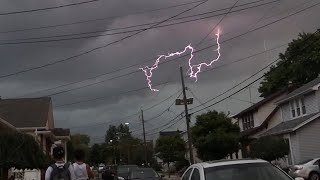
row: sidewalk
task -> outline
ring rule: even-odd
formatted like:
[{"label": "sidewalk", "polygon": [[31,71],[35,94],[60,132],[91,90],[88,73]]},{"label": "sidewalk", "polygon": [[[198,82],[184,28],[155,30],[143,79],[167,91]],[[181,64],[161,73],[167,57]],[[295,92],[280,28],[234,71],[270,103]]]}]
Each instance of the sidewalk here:
[{"label": "sidewalk", "polygon": [[178,180],[181,178],[179,176],[175,175],[170,175],[170,179],[167,174],[163,179],[164,180]]}]

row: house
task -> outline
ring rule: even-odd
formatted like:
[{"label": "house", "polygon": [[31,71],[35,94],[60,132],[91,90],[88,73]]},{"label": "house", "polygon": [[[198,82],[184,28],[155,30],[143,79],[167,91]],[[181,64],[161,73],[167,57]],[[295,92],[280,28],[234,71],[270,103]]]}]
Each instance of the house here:
[{"label": "house", "polygon": [[312,81],[295,90],[278,100],[275,104],[280,108],[281,123],[261,134],[261,136],[279,136],[284,138],[288,140],[290,148],[289,161],[290,164],[295,164],[308,159],[318,157],[320,156],[320,130],[319,132],[320,126],[320,76]]},{"label": "house", "polygon": [[281,123],[281,112],[279,108],[275,103],[276,102],[284,97],[289,93],[289,89],[285,89],[275,93],[267,97],[255,104],[245,109],[232,117],[233,119],[237,119],[235,123],[239,125],[240,130],[240,134],[242,141],[242,148],[238,153],[234,154],[232,158],[238,159],[239,158],[246,158],[250,149],[249,144],[252,140],[257,138],[263,133]]},{"label": "house", "polygon": [[13,127],[17,130],[21,132],[29,134],[33,136],[43,150],[45,154],[49,155],[51,154],[51,150],[56,141],[60,141],[60,144],[66,148],[66,142],[68,141],[70,134],[70,130],[56,129],[54,127],[54,123],[52,106],[52,102],[50,97],[41,97],[39,98],[33,98],[11,99],[0,99],[0,117],[5,125],[12,129]]}]

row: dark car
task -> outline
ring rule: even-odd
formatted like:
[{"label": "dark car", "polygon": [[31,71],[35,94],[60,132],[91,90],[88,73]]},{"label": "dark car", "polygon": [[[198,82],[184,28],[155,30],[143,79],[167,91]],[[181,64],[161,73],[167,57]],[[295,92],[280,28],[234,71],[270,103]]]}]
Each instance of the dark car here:
[{"label": "dark car", "polygon": [[138,168],[140,168],[136,165],[119,165],[117,169],[117,175],[119,178],[120,179],[125,179],[127,180],[132,170],[134,170]]},{"label": "dark car", "polygon": [[161,177],[156,173],[154,169],[150,168],[140,168],[138,169],[132,170],[129,176],[129,180],[159,180],[163,178]]}]

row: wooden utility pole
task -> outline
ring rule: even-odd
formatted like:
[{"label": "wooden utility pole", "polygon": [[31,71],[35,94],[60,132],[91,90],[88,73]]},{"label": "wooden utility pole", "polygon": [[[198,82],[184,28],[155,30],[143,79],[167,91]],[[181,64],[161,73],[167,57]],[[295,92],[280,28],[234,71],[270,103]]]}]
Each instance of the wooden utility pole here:
[{"label": "wooden utility pole", "polygon": [[180,65],[180,70],[181,80],[183,92],[183,102],[185,109],[186,124],[187,128],[188,147],[189,148],[190,162],[192,164],[194,164],[193,151],[192,146],[192,142],[190,132],[190,117],[188,111],[188,106],[186,94],[186,89],[184,81],[183,70],[181,66]]},{"label": "wooden utility pole", "polygon": [[143,111],[141,108],[141,117],[143,128],[143,134],[144,148],[144,154],[145,166],[147,166],[147,147],[146,140],[145,127],[145,123],[144,118]]}]

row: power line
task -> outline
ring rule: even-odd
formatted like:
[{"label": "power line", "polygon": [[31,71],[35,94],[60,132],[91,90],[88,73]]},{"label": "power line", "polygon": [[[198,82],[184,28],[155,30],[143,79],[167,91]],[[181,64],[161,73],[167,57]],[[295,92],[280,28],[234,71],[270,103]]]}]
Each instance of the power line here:
[{"label": "power line", "polygon": [[[6,45],[18,45],[23,44],[44,43],[53,42],[66,41],[84,39],[100,37],[115,35],[131,33],[136,32],[147,29],[149,28],[144,28],[124,31],[109,33],[104,33],[107,31],[112,31],[131,28],[144,26],[151,25],[158,23],[159,22],[151,22],[153,23],[148,23],[137,25],[130,26],[119,28],[95,31],[79,33],[75,33],[62,35],[46,36],[41,37],[23,38],[16,39],[0,40],[1,41],[19,41],[17,42],[8,42],[0,43],[1,46]],[[201,17],[199,18],[182,21],[169,24],[154,26],[152,29],[165,27],[172,26],[180,24],[192,22],[201,20],[228,14],[254,8],[261,6],[267,5],[276,2],[280,1],[278,0],[274,0],[274,1],[263,3],[257,5],[236,10],[225,13],[222,13],[205,17]],[[214,10],[216,11],[211,11],[209,12],[192,15],[187,16],[173,19],[167,22],[174,21],[189,18],[201,16],[215,12],[220,11],[222,10]],[[71,36],[75,36],[91,34],[95,34],[97,33],[103,33],[105,34],[92,35],[76,37],[63,38],[57,39],[50,39],[53,38],[66,37]],[[36,40],[34,39],[39,39],[41,40],[34,41],[21,41],[24,40]]]},{"label": "power line", "polygon": [[[298,11],[271,22],[243,33],[228,39],[221,42],[219,43],[221,44],[246,35],[255,31],[259,30],[263,28],[281,21],[295,15],[305,11],[314,7],[318,6],[320,3],[317,3],[313,5]],[[0,76],[0,79],[3,78],[12,76],[37,69],[38,69],[65,61],[70,60],[75,58],[92,52],[98,49],[103,48],[103,45],[102,47],[98,47],[80,54],[73,56],[70,57],[62,60],[47,64],[47,65],[40,66],[25,70],[24,70],[9,74]],[[210,48],[215,46],[217,45],[211,45],[196,51],[193,53],[196,53]],[[162,64],[170,62],[171,61],[165,61],[167,62],[163,62]],[[186,56],[182,56],[180,57],[174,59],[176,59],[181,58]],[[140,71],[137,71],[130,73],[131,74]],[[107,44],[106,46],[108,46]]]},{"label": "power line", "polygon": [[[279,48],[284,46],[288,44],[284,44],[284,45],[279,46],[271,49],[254,54],[237,60],[230,63],[228,63],[209,69],[201,72],[204,73],[215,70],[228,65],[240,62],[248,59],[265,53]],[[61,107],[78,104],[83,103],[85,103],[102,99],[109,97],[110,97],[109,95],[107,96],[103,96],[91,99],[79,101],[71,103],[64,104],[56,106],[54,107]],[[134,90],[126,91],[120,94],[125,94],[133,92],[135,92],[143,90],[149,89],[149,87],[142,87],[144,88],[139,88]],[[156,87],[157,87],[164,84],[172,82],[173,81],[166,81],[168,82],[160,83],[153,86]]]},{"label": "power line", "polygon": [[[67,86],[68,86],[86,81],[94,79],[110,74],[114,73],[140,65],[154,60],[154,58],[150,59],[148,59],[141,62],[130,65],[126,67],[124,67],[111,71],[97,75],[96,76],[90,77],[84,80],[76,81],[60,85],[57,86],[52,88],[45,88],[47,89],[37,91],[19,96],[18,97],[26,96],[27,95],[39,93],[39,92],[52,90]],[[111,80],[122,77],[138,72],[140,72],[140,70],[135,70],[137,71],[127,73],[127,74],[122,75],[107,79],[108,80],[101,81],[104,82],[110,80]],[[173,59],[172,61],[183,57],[186,57],[184,56]],[[196,53],[202,51],[202,50],[198,50],[193,53]],[[221,43],[224,43],[230,40],[226,40]],[[168,62],[166,62],[162,63],[162,62],[159,64],[164,64]],[[98,83],[100,82],[95,82],[97,83],[91,84],[93,85]],[[48,96],[53,95],[57,95],[55,94],[51,94]],[[87,87],[92,85],[87,85],[89,86],[84,86]],[[209,48],[205,48],[204,50],[207,49]],[[2,77],[0,76],[0,78],[4,78]],[[212,47],[211,45],[210,47]]]},{"label": "power line", "polygon": [[[191,115],[192,115],[207,108],[219,103],[227,99],[240,92],[244,89],[245,89],[262,78],[267,74],[274,70],[274,69],[272,70],[258,78],[244,87],[245,88],[242,88],[231,95],[215,103],[208,106],[203,106],[205,107],[201,109],[191,113]],[[223,93],[215,97],[204,103],[202,104],[206,104],[208,102],[213,100],[230,91],[230,89],[233,89],[240,85],[242,83],[240,83],[227,90]],[[277,59],[266,66],[257,72],[255,73],[251,76],[249,77],[253,77],[256,74],[263,71],[265,69],[274,63],[279,60],[279,58]],[[320,40],[318,39],[317,39],[314,41],[306,47],[303,48],[306,48],[311,45]],[[320,32],[317,29],[317,31],[312,34],[314,35]],[[313,36],[311,36],[304,40],[306,41],[310,38]],[[177,115],[177,117],[173,119],[173,120],[180,116],[182,113],[179,115]],[[197,106],[191,109],[192,110],[196,108],[200,106]],[[279,67],[281,65],[278,65],[275,69]],[[249,79],[251,78],[247,78],[247,79],[243,81],[243,82]],[[182,116],[181,120],[183,118]]]},{"label": "power line", "polygon": [[[123,16],[107,16],[109,17],[104,17],[100,18],[85,20],[72,22],[70,23],[66,23],[51,25],[35,27],[19,29],[14,30],[0,31],[1,34],[6,33],[20,32],[36,30],[53,28],[58,27],[68,26],[73,25],[79,24],[90,23],[100,21],[105,21],[105,20],[117,18],[121,17]],[[132,15],[143,14],[151,12],[160,11],[183,6],[200,2],[202,2],[202,0],[198,1],[196,1],[185,3],[175,5],[161,8],[152,9],[144,11],[131,13],[125,15]],[[262,1],[264,0],[259,0]]]},{"label": "power line", "polygon": [[[280,67],[283,64],[278,64],[277,66],[253,81],[239,90],[224,98],[223,99],[216,102],[207,106],[191,113],[192,114],[194,114],[201,111],[205,109],[213,106],[223,101],[228,98],[229,98],[245,89],[256,82],[263,78],[268,74],[272,72],[276,69]],[[276,60],[269,64],[265,67],[260,70],[256,73],[253,73],[256,74],[263,71],[265,69],[271,65],[275,62],[279,60],[281,58],[277,58]],[[223,93],[209,100],[204,103],[205,104],[219,97],[223,94],[230,90],[230,89]],[[303,48],[305,49],[311,45],[312,45],[316,42],[320,40],[319,39],[315,39],[312,43],[307,45],[308,46]],[[314,35],[320,32],[317,29],[317,31],[312,34]],[[310,38],[313,36],[311,36],[304,40],[305,41],[306,41]],[[194,109],[200,106],[195,106],[197,107],[191,108]],[[239,85],[236,85],[236,86],[231,89],[233,89]],[[252,76],[249,77],[253,77],[253,75]]]},{"label": "power line", "polygon": [[[180,89],[179,91],[178,91],[171,95],[167,98],[149,107],[143,110],[146,111],[147,111],[153,108],[158,106],[164,102],[168,100],[181,91]],[[140,115],[140,111],[137,111],[139,112],[129,115],[117,120],[117,122],[121,121],[134,116],[139,115]],[[91,126],[94,125],[98,125],[107,124],[110,122],[104,122],[102,123],[90,124],[86,124],[85,127]],[[73,127],[71,128],[83,127],[85,126],[78,126],[77,127]]]},{"label": "power line", "polygon": [[102,46],[96,47],[92,49],[85,51],[76,55],[71,56],[67,58],[59,60],[54,62],[48,63],[44,65],[38,66],[28,69],[23,70],[13,73],[8,73],[10,74],[0,76],[0,78],[3,78],[19,74],[35,70],[50,66],[56,64],[74,59],[79,57],[90,53],[95,51],[109,46],[120,42],[124,40],[128,39],[141,33],[146,31],[171,19],[179,16],[189,11],[194,9],[199,6],[208,1],[209,0],[205,0],[198,4],[181,12],[162,21],[150,27],[132,34],[119,39],[110,43],[106,44]]},{"label": "power line", "polygon": [[[200,99],[196,96],[190,88],[188,88],[189,91],[192,95],[198,102],[200,104],[204,106],[204,105]],[[208,108],[207,110],[209,110]]]},{"label": "power line", "polygon": [[196,45],[197,46],[198,46],[203,43],[206,38],[215,30],[224,19],[231,11],[236,5],[240,0],[237,0],[233,5],[228,11],[219,21],[216,25],[214,25],[212,29],[204,36],[205,37],[201,39]]},{"label": "power line", "polygon": [[10,15],[17,14],[27,13],[41,11],[56,9],[61,8],[73,6],[75,6],[91,3],[96,2],[101,0],[88,0],[90,1],[86,1],[74,3],[63,5],[56,6],[43,8],[28,10],[19,11],[7,12],[0,13],[0,16]]}]

